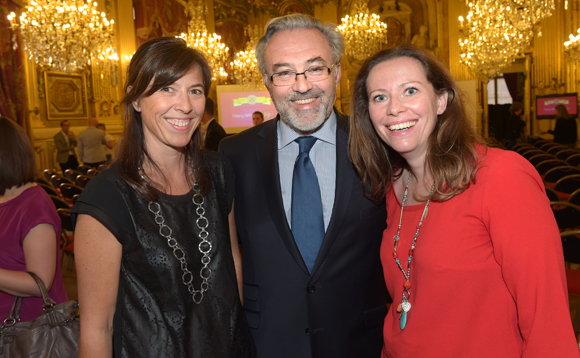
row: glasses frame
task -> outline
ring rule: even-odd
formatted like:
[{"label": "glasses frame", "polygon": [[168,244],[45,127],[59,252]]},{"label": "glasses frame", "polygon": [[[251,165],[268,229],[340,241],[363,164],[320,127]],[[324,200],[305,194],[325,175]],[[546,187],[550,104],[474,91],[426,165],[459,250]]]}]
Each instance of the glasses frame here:
[{"label": "glasses frame", "polygon": [[[286,86],[293,85],[297,80],[298,75],[304,75],[305,79],[308,81],[312,82],[316,82],[321,81],[327,78],[314,80],[314,81],[308,79],[307,75],[306,74],[313,68],[309,69],[308,69],[301,73],[299,73],[291,71],[284,71],[282,72],[287,72],[294,73],[295,77],[294,78],[294,82],[287,84],[278,85],[274,83],[274,76],[279,74],[280,72],[270,75],[269,78],[272,84],[276,86]],[[323,67],[327,68],[329,76],[336,64],[337,63],[333,63],[330,67],[326,66],[315,66],[318,67]]]}]

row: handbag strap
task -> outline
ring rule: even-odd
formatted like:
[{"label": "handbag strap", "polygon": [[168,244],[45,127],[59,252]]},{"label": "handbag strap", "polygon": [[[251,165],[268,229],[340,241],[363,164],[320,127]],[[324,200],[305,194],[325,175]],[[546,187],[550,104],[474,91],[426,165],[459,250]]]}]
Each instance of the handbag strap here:
[{"label": "handbag strap", "polygon": [[43,282],[36,274],[32,272],[28,272],[33,278],[36,282],[41,292],[43,299],[44,302],[43,311],[45,311],[50,308],[56,305],[56,303],[51,299],[45,286]]},{"label": "handbag strap", "polygon": [[[57,304],[50,298],[50,297],[43,282],[35,273],[31,272],[27,272],[36,282],[40,290],[44,303],[43,308],[43,312],[51,308]],[[19,296],[16,296],[13,303],[9,316],[4,320],[4,325],[10,325],[20,321],[20,311],[23,297]]]}]

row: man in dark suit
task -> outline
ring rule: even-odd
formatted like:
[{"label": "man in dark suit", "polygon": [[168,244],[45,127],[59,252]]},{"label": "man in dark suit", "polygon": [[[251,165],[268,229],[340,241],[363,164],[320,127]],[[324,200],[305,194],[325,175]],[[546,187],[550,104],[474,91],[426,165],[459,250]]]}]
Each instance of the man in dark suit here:
[{"label": "man in dark suit", "polygon": [[279,115],[275,118],[222,141],[219,149],[233,164],[236,180],[235,215],[237,232],[243,247],[243,286],[244,308],[260,358],[380,358],[382,346],[382,328],[388,301],[379,255],[382,233],[386,227],[385,202],[375,203],[364,197],[361,182],[348,158],[348,118],[333,108],[341,74],[340,62],[344,48],[344,40],[333,24],[323,25],[318,20],[306,15],[290,15],[271,20],[264,35],[256,47],[256,54],[263,77]]},{"label": "man in dark suit", "polygon": [[215,120],[214,115],[214,103],[212,99],[208,97],[206,100],[204,114],[202,117],[202,124],[205,129],[204,143],[205,149],[213,151],[217,151],[220,142],[226,135],[224,128]]},{"label": "man in dark suit", "polygon": [[57,161],[59,164],[63,173],[68,169],[78,170],[77,169],[79,165],[74,148],[75,148],[77,142],[74,135],[70,130],[70,124],[67,120],[63,120],[60,124],[62,130],[55,134],[53,138],[57,149]]}]

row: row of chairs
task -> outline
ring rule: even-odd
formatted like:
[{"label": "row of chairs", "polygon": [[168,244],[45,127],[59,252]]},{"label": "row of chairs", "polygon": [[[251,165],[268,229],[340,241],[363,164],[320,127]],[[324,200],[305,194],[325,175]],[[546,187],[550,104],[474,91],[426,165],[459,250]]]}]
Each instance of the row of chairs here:
[{"label": "row of chairs", "polygon": [[37,182],[47,193],[51,198],[56,208],[61,221],[61,235],[60,239],[61,255],[62,261],[67,256],[67,269],[71,270],[74,263],[74,244],[73,227],[71,217],[71,209],[79,196],[92,177],[96,176],[100,171],[87,166],[80,165],[78,171],[70,169],[66,170],[62,176],[58,173],[49,170],[45,170],[42,178],[38,178]]}]

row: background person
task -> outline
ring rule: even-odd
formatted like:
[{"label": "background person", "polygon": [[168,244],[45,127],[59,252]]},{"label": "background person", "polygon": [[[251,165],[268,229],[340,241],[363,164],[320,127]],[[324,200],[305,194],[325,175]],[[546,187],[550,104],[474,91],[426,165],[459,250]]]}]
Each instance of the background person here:
[{"label": "background person", "polygon": [[523,105],[519,102],[515,102],[509,107],[510,115],[507,120],[506,127],[505,125],[506,133],[505,138],[508,139],[508,149],[512,149],[516,144],[521,142],[525,136],[527,118],[523,113],[524,109]]},{"label": "background person", "polygon": [[50,297],[58,304],[68,300],[63,282],[60,265],[60,255],[59,244],[61,225],[56,209],[50,198],[42,188],[34,183],[37,174],[36,170],[35,155],[29,139],[23,129],[13,121],[4,117],[0,117],[0,225],[1,229],[0,242],[0,321],[8,317],[16,296],[26,297],[22,302],[20,317],[21,321],[33,320],[43,312],[43,300],[36,282],[26,271],[31,271],[41,278],[49,292]]},{"label": "background person", "polygon": [[255,126],[264,122],[264,118],[263,113],[259,111],[255,111],[252,115],[252,120],[253,126]]},{"label": "background person", "polygon": [[534,167],[517,153],[484,146],[466,115],[458,86],[444,65],[428,54],[411,45],[378,52],[365,62],[355,80],[350,153],[370,196],[376,200],[385,196],[389,215],[381,249],[385,280],[394,303],[384,322],[384,357],[514,357],[580,357],[570,318],[561,240],[542,181]]},{"label": "background person", "polygon": [[125,108],[125,131],[116,160],[110,167],[91,180],[75,204],[73,212],[78,215],[75,234],[75,251],[78,279],[81,331],[79,357],[210,357],[214,358],[253,357],[255,350],[241,304],[237,279],[241,283],[240,258],[232,213],[234,189],[232,169],[221,155],[201,150],[200,123],[211,82],[211,70],[202,54],[186,45],[183,39],[165,37],[149,41],[140,46],[130,61],[122,104]]},{"label": "background person", "polygon": [[75,138],[74,133],[70,131],[70,123],[65,120],[60,123],[61,127],[61,131],[54,135],[54,140],[57,150],[57,160],[63,173],[68,169],[77,170],[79,164],[76,156],[75,149],[77,142]]},{"label": "background person", "polygon": [[576,148],[577,136],[578,136],[576,119],[571,117],[564,105],[559,104],[555,107],[556,111],[556,123],[554,129],[547,132],[554,135],[554,142],[562,144],[572,148]]},{"label": "background person", "polygon": [[107,158],[104,150],[104,146],[107,145],[107,141],[105,137],[105,133],[101,130],[97,128],[98,122],[96,118],[89,119],[89,127],[79,133],[77,146],[80,158],[83,163],[96,169],[99,165],[104,164]]},{"label": "background person", "polygon": [[205,149],[212,151],[217,151],[221,140],[226,137],[226,133],[223,127],[215,120],[214,115],[214,103],[211,98],[207,98],[204,113],[202,119],[202,123],[205,128],[205,132],[204,141]]},{"label": "background person", "polygon": [[344,52],[344,39],[333,24],[322,24],[319,20],[306,15],[288,15],[271,20],[256,47],[256,55],[264,81],[279,115],[274,119],[223,140],[219,148],[233,164],[236,180],[236,225],[244,251],[244,307],[258,351],[259,358],[378,358],[382,348],[381,328],[387,309],[387,296],[379,259],[379,249],[386,218],[384,202],[374,203],[364,197],[361,184],[347,155],[348,118],[333,108],[341,74],[340,62]]},{"label": "background person", "polygon": [[112,160],[112,149],[113,149],[115,145],[115,141],[113,137],[110,134],[106,133],[106,127],[104,123],[98,123],[97,128],[102,130],[105,134],[105,140],[108,142],[103,147],[106,157],[106,161],[109,162]]}]

